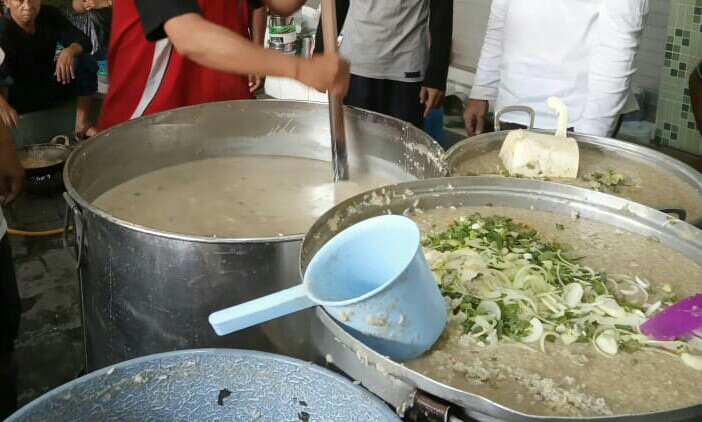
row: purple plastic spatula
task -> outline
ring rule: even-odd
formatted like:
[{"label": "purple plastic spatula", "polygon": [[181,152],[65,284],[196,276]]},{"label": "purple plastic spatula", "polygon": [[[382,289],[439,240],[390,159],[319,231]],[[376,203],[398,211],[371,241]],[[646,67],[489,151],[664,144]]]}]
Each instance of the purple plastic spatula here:
[{"label": "purple plastic spatula", "polygon": [[702,292],[681,300],[656,314],[641,325],[640,329],[642,333],[656,340],[671,340],[675,338],[689,333],[697,329],[702,328]]}]

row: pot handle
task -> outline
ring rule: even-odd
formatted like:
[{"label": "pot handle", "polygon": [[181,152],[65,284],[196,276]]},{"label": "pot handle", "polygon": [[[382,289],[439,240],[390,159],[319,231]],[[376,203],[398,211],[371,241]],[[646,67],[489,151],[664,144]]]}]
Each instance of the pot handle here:
[{"label": "pot handle", "polygon": [[684,221],[687,219],[687,214],[685,209],[680,207],[658,207],[657,210],[666,214],[672,214],[676,215],[679,220]]},{"label": "pot handle", "polygon": [[[77,271],[82,263],[84,225],[82,213],[79,208],[69,195],[65,191],[63,195],[66,205],[66,213],[64,222],[63,243],[64,248],[74,262]],[[72,218],[75,235],[75,240],[72,248],[69,244],[69,227]]]},{"label": "pot handle", "polygon": [[500,118],[503,114],[511,112],[523,112],[529,115],[529,125],[527,129],[532,130],[534,125],[535,115],[535,111],[531,107],[525,106],[508,106],[499,110],[495,113],[494,122],[494,127],[495,131],[500,131]]},{"label": "pot handle", "polygon": [[412,399],[412,405],[410,411],[410,420],[430,422],[436,421],[447,422],[463,422],[453,415],[453,410],[450,404],[441,399],[433,397],[420,390],[416,390],[413,394]]},{"label": "pot handle", "polygon": [[70,146],[70,141],[68,137],[65,135],[58,135],[51,139],[50,144],[58,144],[66,146]]}]

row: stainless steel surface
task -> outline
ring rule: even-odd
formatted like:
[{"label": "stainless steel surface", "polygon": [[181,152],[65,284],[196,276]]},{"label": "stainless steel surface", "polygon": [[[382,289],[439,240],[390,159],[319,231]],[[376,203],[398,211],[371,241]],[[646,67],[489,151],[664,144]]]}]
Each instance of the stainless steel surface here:
[{"label": "stainless steel surface", "polygon": [[295,53],[295,47],[296,43],[294,42],[288,43],[284,43],[278,42],[272,39],[270,39],[268,43],[269,44],[269,48],[280,51],[286,53]]},{"label": "stainless steel surface", "polygon": [[[281,237],[246,239],[220,238],[179,235],[146,228],[116,218],[92,206],[91,202],[107,190],[142,174],[188,161],[217,157],[257,155],[285,155],[330,160],[327,104],[286,101],[233,101],[178,109],[134,120],[110,129],[81,144],[71,155],[66,164],[64,177],[77,234],[80,238],[76,245],[85,325],[87,368],[94,369],[139,356],[172,350],[206,347],[251,348],[305,358],[311,355],[309,336],[310,312],[285,318],[226,337],[217,337],[206,321],[211,312],[265,295],[299,283],[299,249],[303,234]],[[396,119],[356,109],[347,109],[345,114],[347,131],[349,162],[362,171],[374,166],[390,166],[401,180],[444,176],[447,171],[441,148],[423,132]],[[221,184],[227,180],[212,180]]]},{"label": "stainless steel surface", "polygon": [[[581,150],[590,149],[619,154],[623,159],[650,165],[670,174],[671,177],[676,178],[691,186],[699,192],[699,200],[702,201],[702,174],[688,165],[663,153],[635,144],[618,140],[575,133],[569,133],[568,136],[576,139]],[[459,176],[462,163],[477,156],[500,150],[503,142],[509,131],[500,131],[471,137],[454,145],[448,150],[446,155],[450,174],[454,176]],[[670,208],[680,208],[680,204],[646,204],[652,206]],[[698,220],[701,216],[687,215],[691,220]],[[553,133],[553,131],[533,130],[539,133]],[[692,221],[698,225],[697,221]]]},{"label": "stainless steel surface", "polygon": [[315,40],[313,36],[309,35],[305,36],[301,39],[301,48],[300,55],[303,57],[311,57],[314,50]]},{"label": "stainless steel surface", "polygon": [[293,16],[288,16],[270,15],[270,23],[268,23],[272,26],[286,26],[291,24],[295,21],[294,20]]},{"label": "stainless steel surface", "polygon": [[390,408],[376,397],[344,377],[309,363],[287,357],[254,351],[209,349],[173,352],[148,356],[120,363],[108,369],[98,370],[53,390],[25,406],[7,420],[7,422],[146,421],[285,421],[387,422],[400,420]]},{"label": "stainless steel surface", "polygon": [[[561,184],[521,179],[486,177],[452,177],[447,178],[410,182],[386,187],[358,195],[334,207],[317,220],[303,242],[301,254],[301,271],[305,270],[310,259],[325,242],[348,226],[364,219],[387,213],[401,214],[416,208],[429,209],[439,206],[484,206],[529,208],[568,215],[574,210],[582,217],[645,236],[658,238],[661,243],[686,255],[696,262],[702,265],[702,231],[682,222],[671,224],[666,215],[643,205],[605,194]],[[349,335],[323,310],[317,309],[313,329],[313,337],[316,350],[339,368],[402,412],[411,406],[414,391],[418,390],[440,398],[453,405],[456,417],[470,417],[482,421],[571,421],[577,418],[561,417],[540,417],[516,412],[482,397],[450,387],[409,369],[376,353]],[[592,421],[664,421],[697,420],[702,416],[702,404],[668,412],[600,418],[586,418]]]},{"label": "stainless steel surface", "polygon": [[[330,91],[328,94],[329,114],[331,133],[332,169],[334,182],[348,180],[349,176],[347,157],[345,127],[344,128],[343,97]],[[321,16],[323,33],[323,37],[326,46],[324,52],[327,55],[333,55],[337,54],[338,46],[337,42],[338,34],[336,20],[336,8],[335,1],[331,0],[322,0],[321,5]]]},{"label": "stainless steel surface", "polygon": [[333,182],[348,180],[350,177],[348,163],[344,118],[342,98],[335,94],[329,93],[329,104],[331,135],[332,166]]},{"label": "stainless steel surface", "polygon": [[535,117],[535,111],[531,108],[527,106],[508,106],[499,110],[495,113],[494,120],[494,127],[495,131],[500,131],[500,119],[503,114],[517,112],[521,112],[526,113],[529,117],[529,124],[527,128],[529,130],[533,129]]}]

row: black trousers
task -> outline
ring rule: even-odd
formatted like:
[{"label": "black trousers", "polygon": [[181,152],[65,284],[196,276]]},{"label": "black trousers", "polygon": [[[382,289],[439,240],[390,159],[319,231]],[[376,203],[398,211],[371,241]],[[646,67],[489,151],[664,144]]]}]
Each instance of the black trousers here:
[{"label": "black trousers", "polygon": [[0,85],[9,86],[9,94],[8,103],[20,114],[29,113],[49,108],[57,102],[80,96],[89,96],[97,92],[97,78],[98,66],[96,60],[88,54],[83,54],[75,59],[74,69],[76,78],[66,85],[59,82],[53,77],[46,80],[18,82],[17,80],[11,80],[6,73],[0,72]]},{"label": "black trousers", "polygon": [[17,338],[21,311],[19,295],[10,246],[9,236],[5,235],[0,241],[0,420],[4,420],[16,410],[17,400],[17,364],[14,352],[14,343]]},{"label": "black trousers", "polygon": [[424,107],[419,101],[419,96],[422,84],[421,82],[412,83],[368,78],[352,74],[348,93],[344,101],[346,105],[357,107],[391,116],[412,124],[422,130],[424,122],[423,115]]}]

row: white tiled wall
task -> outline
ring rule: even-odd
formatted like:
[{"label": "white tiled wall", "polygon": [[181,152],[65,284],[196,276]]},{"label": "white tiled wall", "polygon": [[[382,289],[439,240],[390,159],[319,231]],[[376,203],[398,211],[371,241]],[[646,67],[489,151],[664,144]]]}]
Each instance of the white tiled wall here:
[{"label": "white tiled wall", "polygon": [[457,67],[474,71],[477,66],[477,64],[490,10],[491,0],[454,0],[453,38],[452,47],[452,63]]},{"label": "white tiled wall", "polygon": [[661,70],[663,63],[666,39],[668,16],[668,0],[650,0],[650,12],[644,32],[642,42],[637,60],[637,64],[638,70],[634,82],[636,85],[646,90],[648,95],[647,100],[648,112],[647,117],[651,120],[655,120],[655,110],[657,102]]},{"label": "white tiled wall", "polygon": [[[468,73],[459,70],[475,71],[477,64],[489,13],[491,0],[454,0],[454,28],[452,54],[452,64],[455,68],[449,75],[452,80],[449,86],[449,91],[462,89],[461,85],[469,87],[472,82],[472,78],[467,77]],[[659,84],[660,72],[663,60],[666,39],[668,8],[668,0],[650,0],[650,12],[643,36],[641,48],[637,60],[638,71],[634,83],[648,92],[649,118],[655,117],[655,109]]]}]

